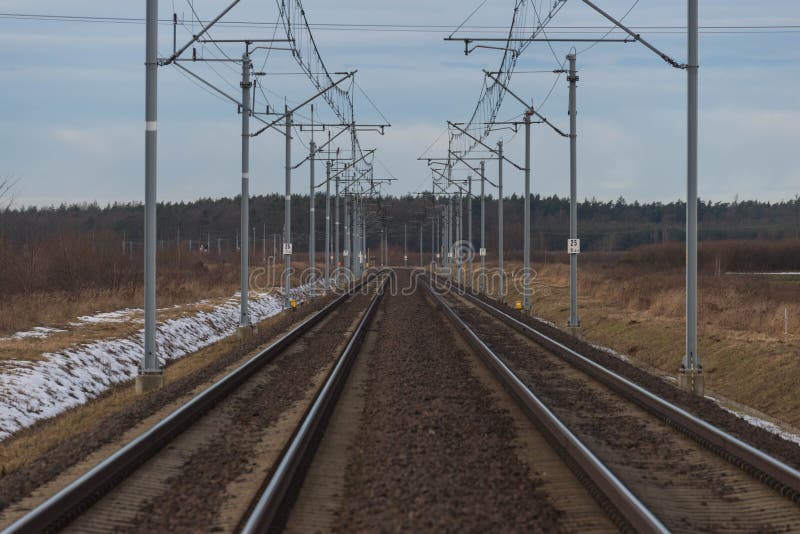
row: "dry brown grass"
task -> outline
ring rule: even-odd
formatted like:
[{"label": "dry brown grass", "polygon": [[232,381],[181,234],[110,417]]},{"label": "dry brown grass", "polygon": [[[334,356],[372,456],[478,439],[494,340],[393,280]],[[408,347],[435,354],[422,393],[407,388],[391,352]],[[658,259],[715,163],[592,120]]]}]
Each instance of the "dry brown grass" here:
[{"label": "dry brown grass", "polygon": [[[701,275],[699,281],[699,350],[704,366],[707,387],[710,392],[753,408],[796,427],[800,427],[800,396],[796,386],[800,377],[800,277],[732,276]],[[681,268],[638,269],[631,263],[585,261],[579,271],[579,304],[582,335],[589,340],[627,355],[642,365],[675,376],[684,352],[684,274]],[[538,282],[550,289],[550,294],[539,293],[533,299],[533,313],[565,328],[569,313],[568,266],[564,264],[537,264]],[[789,312],[789,333],[784,335],[784,308]],[[510,302],[519,297],[510,294]]]}]

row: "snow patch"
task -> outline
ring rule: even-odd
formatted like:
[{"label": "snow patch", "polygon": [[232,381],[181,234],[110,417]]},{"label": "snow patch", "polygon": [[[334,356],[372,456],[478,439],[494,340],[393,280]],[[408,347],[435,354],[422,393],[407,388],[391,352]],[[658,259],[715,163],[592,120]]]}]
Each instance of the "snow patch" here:
[{"label": "snow patch", "polygon": [[133,315],[143,313],[143,309],[131,308],[109,312],[99,312],[93,315],[83,316],[78,317],[78,323],[71,323],[74,325],[79,326],[83,323],[88,323],[92,324],[99,323],[122,323],[129,322]]},{"label": "snow patch", "polygon": [[[121,338],[100,340],[75,346],[53,353],[43,353],[43,360],[34,362],[10,360],[5,361],[0,376],[0,441],[44,418],[49,418],[91,400],[112,386],[133,379],[137,374],[143,349],[144,330],[140,329],[137,333]],[[157,323],[156,342],[161,363],[177,359],[234,334],[239,326],[239,299],[231,299],[209,310]],[[253,322],[259,322],[282,311],[283,295],[276,293],[258,293],[251,296],[250,309]],[[116,320],[136,311],[131,309],[89,316],[89,321]],[[291,290],[292,297],[300,301],[306,300],[318,291],[312,286],[306,285]],[[40,327],[31,331],[45,334],[51,330]]]},{"label": "snow patch", "polygon": [[725,272],[724,275],[739,276],[796,276],[800,275],[800,272],[792,271],[785,272]]},{"label": "snow patch", "polygon": [[800,446],[800,435],[795,434],[787,431],[775,424],[771,422],[761,418],[731,409],[722,404],[719,400],[711,396],[707,395],[706,397],[715,402],[721,408],[725,411],[732,414],[753,426],[763,429],[788,441]]},{"label": "snow patch", "polygon": [[49,337],[52,333],[66,332],[66,330],[55,328],[38,326],[29,331],[19,332],[7,337],[0,338],[0,341],[10,341],[24,339],[43,339]]},{"label": "snow patch", "polygon": [[617,358],[623,361],[631,363],[632,362],[631,358],[624,354],[618,352],[610,348],[597,344],[589,343],[590,346],[595,349]]}]

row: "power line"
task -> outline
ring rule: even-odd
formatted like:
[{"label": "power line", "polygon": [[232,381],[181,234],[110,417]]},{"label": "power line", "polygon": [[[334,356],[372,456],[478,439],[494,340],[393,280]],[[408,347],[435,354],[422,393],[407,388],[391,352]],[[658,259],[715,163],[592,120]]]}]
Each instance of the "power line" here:
[{"label": "power line", "polygon": [[[430,33],[449,34],[453,31],[451,25],[392,24],[370,23],[309,23],[310,28],[326,31],[408,32],[415,33]],[[138,17],[110,17],[82,15],[39,14],[35,13],[0,13],[0,19],[81,23],[130,24],[144,25],[146,19]],[[800,32],[800,25],[776,24],[751,25],[708,25],[699,27],[702,34],[733,34],[796,33]],[[576,25],[574,26],[548,26],[550,34],[585,34],[608,30],[607,26],[596,26]],[[672,34],[683,34],[686,26],[642,25],[633,28],[651,33]],[[273,28],[277,22],[241,21],[220,21],[214,26],[227,27]],[[460,29],[483,33],[489,33],[506,30],[508,27],[485,25],[465,25]],[[169,26],[173,24],[172,19],[160,19],[159,24]],[[535,26],[518,26],[521,31],[534,30]],[[203,24],[208,21],[195,21]]]}]

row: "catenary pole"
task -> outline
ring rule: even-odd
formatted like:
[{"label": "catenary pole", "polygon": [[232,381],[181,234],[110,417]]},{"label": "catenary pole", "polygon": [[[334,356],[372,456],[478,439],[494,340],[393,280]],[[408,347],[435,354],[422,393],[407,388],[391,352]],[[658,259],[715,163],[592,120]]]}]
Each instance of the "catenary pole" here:
[{"label": "catenary pole", "polygon": [[[363,253],[363,257],[364,267],[366,267],[367,259],[367,247],[366,218],[366,214],[364,204],[364,199],[365,198],[361,197],[360,207],[361,219],[361,249]],[[364,269],[360,270],[363,276]],[[387,261],[388,259],[388,253],[387,255]]]},{"label": "catenary pole", "polygon": [[[577,118],[576,87],[579,79],[576,68],[576,54],[569,54],[567,58],[569,62],[569,72],[568,76],[569,88],[570,143],[570,239],[577,240]],[[578,254],[570,253],[570,314],[568,326],[576,328],[580,326],[577,302],[578,285],[577,268]]]},{"label": "catenary pole", "polygon": [[291,234],[291,170],[292,165],[291,160],[291,136],[292,116],[286,105],[285,124],[285,202],[284,227],[284,248],[283,252],[284,260],[284,308],[290,308],[291,260],[292,251]]},{"label": "catenary pole", "polygon": [[458,269],[457,280],[461,284],[463,281],[464,257],[462,248],[463,234],[463,196],[460,189],[458,193],[457,218],[457,225],[456,230],[457,234],[456,241],[458,244],[458,252],[459,256],[457,265]]},{"label": "catenary pole", "polygon": [[350,270],[350,260],[351,256],[350,243],[350,216],[348,206],[348,197],[346,193],[343,198],[343,209],[344,227],[343,260],[345,269]]},{"label": "catenary pole", "polygon": [[337,176],[335,182],[335,201],[334,205],[335,219],[334,242],[335,270],[337,273],[340,265],[340,220],[339,197],[339,179]]},{"label": "catenary pole", "polygon": [[158,0],[147,0],[146,9],[146,86],[145,119],[145,209],[144,232],[145,249],[144,254],[145,320],[144,352],[141,364],[141,374],[161,373],[160,366],[157,355],[155,339],[156,331],[156,253],[157,219],[156,215],[157,169],[157,74]]},{"label": "catenary pole", "polygon": [[449,276],[452,277],[455,258],[454,249],[453,251],[455,228],[455,208],[453,198],[453,194],[449,194],[448,203],[447,248],[449,261]]},{"label": "catenary pole", "polygon": [[481,274],[479,280],[479,291],[484,292],[485,290],[485,280],[486,276],[485,267],[485,199],[485,162],[481,160],[480,165],[481,178],[480,187],[481,206],[480,209],[481,213],[480,232],[480,246]]},{"label": "catenary pole", "polygon": [[249,270],[249,157],[250,135],[249,127],[250,109],[250,92],[251,88],[250,73],[251,65],[249,53],[245,52],[242,58],[242,80],[241,84],[242,90],[242,146],[241,181],[240,233],[242,237],[240,251],[240,329],[251,325],[248,298]]},{"label": "catenary pole", "polygon": [[330,199],[330,183],[331,163],[329,160],[326,165],[326,181],[325,204],[325,242],[324,265],[324,285],[326,292],[330,288],[329,284],[331,255],[331,230]]},{"label": "catenary pole", "polygon": [[498,162],[499,166],[498,173],[498,259],[499,281],[499,293],[498,298],[502,303],[505,299],[504,282],[505,276],[503,259],[504,254],[503,250],[504,246],[503,209],[503,143],[502,140],[498,142]]},{"label": "catenary pole", "polygon": [[523,308],[530,311],[531,305],[530,266],[530,257],[531,251],[530,234],[531,230],[530,209],[531,154],[531,113],[527,111],[524,115],[525,141],[525,167],[524,200],[524,215],[523,219],[524,233],[523,244],[524,248],[523,275]]},{"label": "catenary pole", "polygon": [[474,249],[472,235],[472,175],[468,176],[467,203],[467,239],[469,243],[469,247],[467,251],[468,257],[467,274],[468,278],[467,281],[470,288],[473,286],[473,263]]},{"label": "catenary pole", "polygon": [[404,223],[404,258],[403,256],[404,263],[404,267],[408,267],[408,263],[407,238],[407,223]]},{"label": "catenary pole", "polygon": [[423,249],[423,237],[424,223],[424,219],[421,218],[419,228],[419,258],[420,268],[424,268]]},{"label": "catenary pole", "polygon": [[315,156],[316,146],[313,140],[309,144],[310,187],[309,188],[309,242],[308,246],[309,254],[309,280],[312,284],[315,280],[316,255],[315,244]]},{"label": "catenary pole", "polygon": [[698,27],[699,21],[698,0],[688,0],[687,35],[688,54],[687,69],[687,199],[686,268],[686,348],[682,366],[682,370],[691,374],[692,388],[695,392],[702,394],[694,385],[694,380],[702,371],[697,349],[697,199],[698,129]]}]

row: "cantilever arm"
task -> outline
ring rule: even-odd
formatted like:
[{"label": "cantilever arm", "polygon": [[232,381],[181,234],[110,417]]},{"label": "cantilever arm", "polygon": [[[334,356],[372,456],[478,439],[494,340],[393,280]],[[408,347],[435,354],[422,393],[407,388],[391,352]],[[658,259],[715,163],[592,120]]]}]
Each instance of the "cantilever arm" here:
[{"label": "cantilever arm", "polygon": [[161,63],[161,65],[168,65],[172,63],[186,51],[190,46],[196,42],[205,34],[223,17],[234,7],[241,1],[239,0],[235,0],[226,8],[206,26],[202,28],[201,32],[195,35],[182,47]]},{"label": "cantilever arm", "polygon": [[589,0],[581,0],[587,5],[593,9],[629,35],[635,40],[642,43],[646,47],[660,57],[666,62],[672,66],[679,69],[687,69],[689,65],[680,63],[658,49],[629,28],[620,21],[616,19]]},{"label": "cantilever arm", "polygon": [[354,71],[349,73],[342,78],[326,88],[318,92],[314,95],[280,116],[271,123],[252,134],[251,137],[255,137],[282,121],[289,115],[292,114],[317,98],[340,84],[355,75],[357,71]]},{"label": "cantilever arm", "polygon": [[[348,125],[338,132],[324,143],[316,148],[315,153],[320,153],[328,146],[338,137],[343,133],[349,130],[350,126]],[[291,168],[296,169],[311,158],[310,154]],[[326,185],[324,183],[318,185]]]},{"label": "cantilever arm", "polygon": [[319,185],[324,185],[329,181],[334,180],[343,173],[354,166],[361,161],[376,151],[376,149],[371,149],[366,152],[359,158],[348,164],[335,174],[329,178],[325,181],[324,181]]},{"label": "cantilever arm", "polygon": [[484,69],[483,71],[485,75],[493,80],[514,98],[527,108],[530,113],[536,116],[560,135],[563,137],[569,137],[569,134],[565,133],[548,121],[548,119],[543,116],[534,109],[533,106],[527,103],[523,100],[492,74]]},{"label": "cantilever arm", "polygon": [[518,165],[514,162],[506,157],[505,155],[501,155],[497,150],[491,147],[479,139],[457,125],[449,121],[448,120],[448,124],[462,133],[466,135],[487,149],[492,153],[506,161],[520,171],[525,171],[524,167]]},{"label": "cantilever arm", "polygon": [[[471,165],[455,152],[451,151],[451,155],[455,157],[456,159],[460,161],[471,170],[480,176],[481,174],[479,170]],[[497,185],[483,175],[482,178],[484,180],[494,187],[497,187]]]}]

